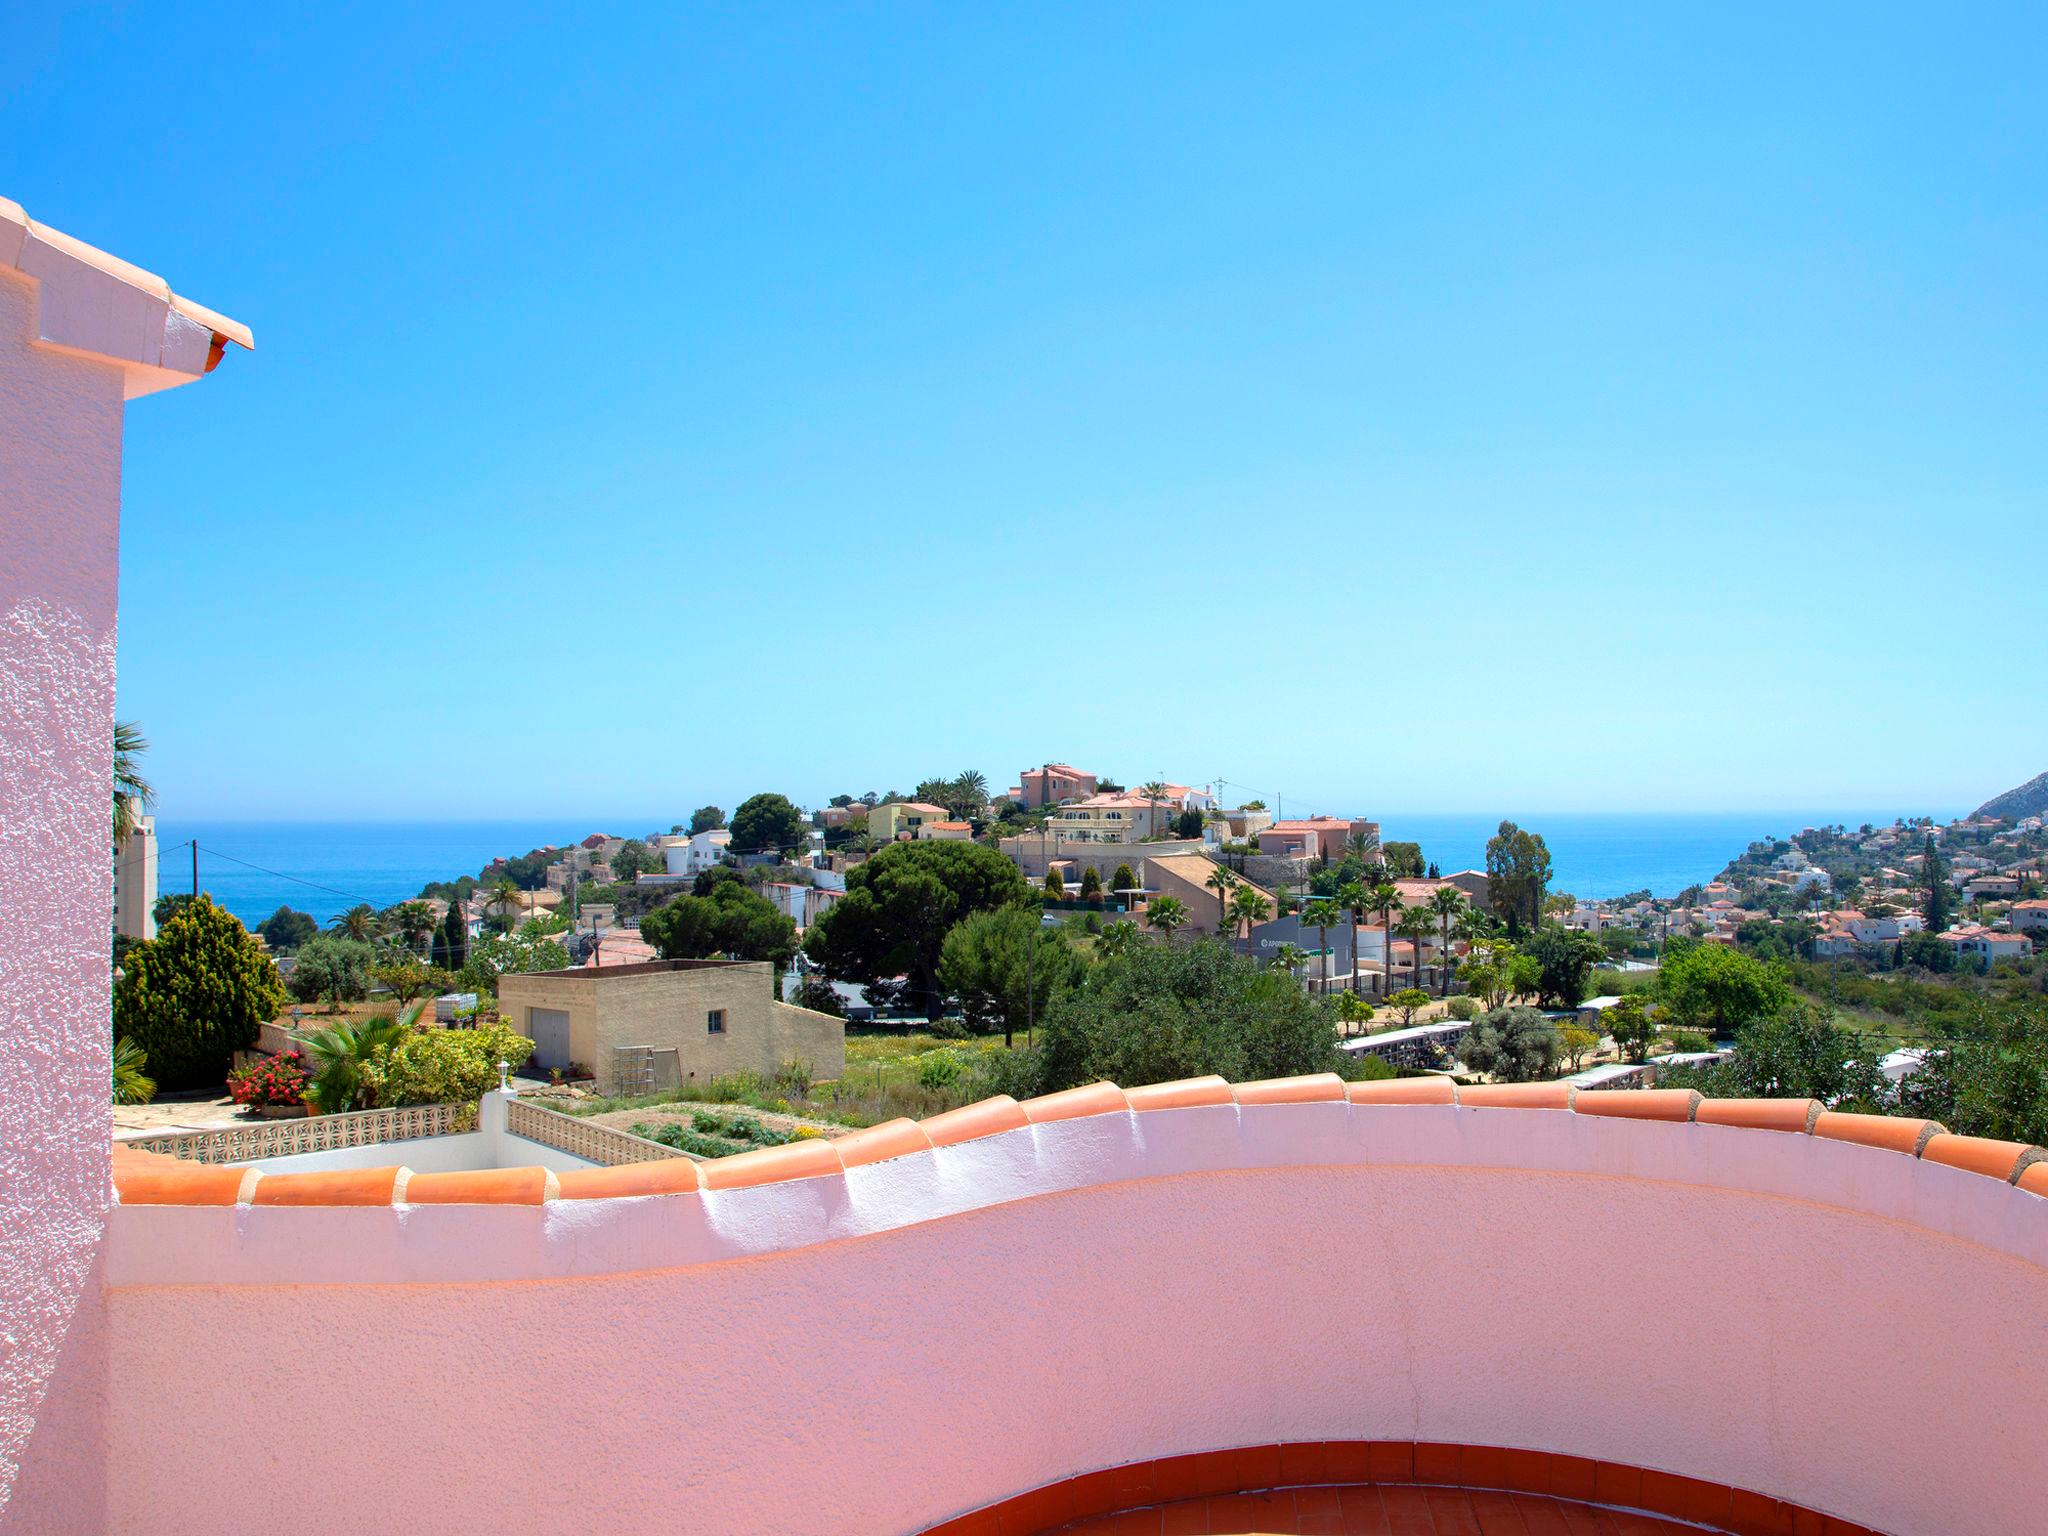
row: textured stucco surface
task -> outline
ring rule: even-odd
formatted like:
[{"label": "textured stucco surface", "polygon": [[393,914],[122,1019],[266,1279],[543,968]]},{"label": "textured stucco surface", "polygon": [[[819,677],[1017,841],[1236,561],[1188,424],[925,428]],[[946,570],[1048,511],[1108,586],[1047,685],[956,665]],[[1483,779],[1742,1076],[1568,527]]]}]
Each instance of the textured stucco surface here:
[{"label": "textured stucco surface", "polygon": [[[13,271],[0,271],[0,1505],[7,1504],[44,1395],[80,1307],[109,1197],[107,1122],[110,870],[108,847],[122,373],[110,364],[31,346],[36,286]],[[52,1457],[51,1480],[92,1449],[90,1433],[37,1436],[37,1455]],[[70,1360],[90,1379],[93,1330],[87,1326]],[[89,1418],[91,1392],[66,1407]]]},{"label": "textured stucco surface", "polygon": [[[889,1533],[1115,1461],[1279,1439],[1406,1438],[1526,1446],[1655,1467],[1767,1492],[1905,1536],[1984,1536],[2045,1528],[2035,1430],[2048,1406],[2048,1329],[2042,1326],[2047,1202],[1986,1178],[1863,1147],[1728,1128],[1601,1121],[1560,1112],[1309,1105],[1112,1115],[1024,1129],[819,1180],[708,1195],[511,1208],[116,1210],[109,1248],[108,1334],[116,1382],[177,1382],[186,1412],[166,1416],[155,1392],[118,1392],[108,1419],[108,1527],[125,1531],[267,1530],[276,1512],[217,1497],[234,1479],[275,1466],[348,1495],[322,1504],[327,1530],[576,1531],[607,1529]],[[275,1339],[318,1339],[319,1389],[274,1362]]]}]

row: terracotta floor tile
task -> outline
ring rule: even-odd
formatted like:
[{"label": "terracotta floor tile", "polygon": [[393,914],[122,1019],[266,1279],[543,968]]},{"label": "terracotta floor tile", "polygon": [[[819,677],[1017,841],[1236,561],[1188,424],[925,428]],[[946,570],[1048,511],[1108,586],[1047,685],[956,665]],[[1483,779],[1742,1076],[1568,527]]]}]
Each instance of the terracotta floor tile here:
[{"label": "terracotta floor tile", "polygon": [[1611,1530],[1600,1519],[1597,1511],[1588,1506],[1573,1502],[1559,1501],[1556,1506],[1565,1519],[1570,1536],[1611,1536]]},{"label": "terracotta floor tile", "polygon": [[1288,1489],[1268,1492],[1211,1497],[1207,1502],[1208,1529],[1212,1536],[1238,1536],[1242,1533],[1256,1533],[1260,1536],[1293,1536],[1296,1530],[1292,1494]]},{"label": "terracotta floor tile", "polygon": [[1380,1490],[1387,1514],[1389,1536],[1436,1536],[1436,1529],[1422,1488],[1410,1485],[1387,1485]]},{"label": "terracotta floor tile", "polygon": [[1434,1525],[1435,1536],[1484,1536],[1466,1491],[1459,1489],[1431,1489],[1426,1492],[1427,1506]]},{"label": "terracotta floor tile", "polygon": [[1469,1500],[1483,1536],[1526,1536],[1527,1527],[1518,1510],[1513,1495],[1501,1492],[1474,1490],[1469,1495]]},{"label": "terracotta floor tile", "polygon": [[1380,1488],[1373,1486],[1345,1487],[1339,1491],[1345,1536],[1391,1536],[1391,1529]]},{"label": "terracotta floor tile", "polygon": [[1341,1494],[1335,1486],[1319,1486],[1294,1489],[1294,1501],[1297,1520],[1309,1517],[1322,1518],[1341,1518]]},{"label": "terracotta floor tile", "polygon": [[1546,1497],[1520,1494],[1514,1496],[1517,1512],[1522,1517],[1527,1536],[1572,1536],[1572,1529],[1562,1504]]}]

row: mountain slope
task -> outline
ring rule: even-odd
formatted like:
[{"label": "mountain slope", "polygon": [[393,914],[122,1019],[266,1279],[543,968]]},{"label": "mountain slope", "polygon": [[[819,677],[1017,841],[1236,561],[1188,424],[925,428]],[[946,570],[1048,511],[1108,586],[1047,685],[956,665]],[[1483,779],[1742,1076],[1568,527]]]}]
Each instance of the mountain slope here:
[{"label": "mountain slope", "polygon": [[2025,784],[1999,795],[1983,804],[1972,814],[1977,817],[1992,816],[2015,819],[2036,815],[2048,816],[2048,773],[2043,773]]}]

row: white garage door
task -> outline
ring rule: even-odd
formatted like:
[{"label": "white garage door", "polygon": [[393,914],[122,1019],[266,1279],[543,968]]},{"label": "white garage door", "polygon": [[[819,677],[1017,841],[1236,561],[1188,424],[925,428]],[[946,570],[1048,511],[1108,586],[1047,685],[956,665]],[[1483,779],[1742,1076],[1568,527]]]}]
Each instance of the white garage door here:
[{"label": "white garage door", "polygon": [[540,1069],[565,1068],[570,1064],[570,1021],[568,1011],[531,1007],[528,1011],[528,1032],[536,1043],[531,1063]]}]

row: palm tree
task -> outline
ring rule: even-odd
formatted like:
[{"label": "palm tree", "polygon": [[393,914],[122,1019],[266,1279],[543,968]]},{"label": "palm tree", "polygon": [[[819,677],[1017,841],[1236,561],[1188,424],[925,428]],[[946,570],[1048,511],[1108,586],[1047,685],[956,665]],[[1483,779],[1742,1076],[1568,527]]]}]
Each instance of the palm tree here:
[{"label": "palm tree", "polygon": [[313,1083],[307,1095],[325,1115],[371,1106],[360,1101],[370,1096],[362,1072],[380,1053],[396,1046],[417,1023],[425,1004],[415,1003],[396,1016],[377,1016],[358,1021],[344,1021],[308,1036],[308,1047],[314,1059]]},{"label": "palm tree", "polygon": [[1098,954],[1105,960],[1111,960],[1130,953],[1139,940],[1139,929],[1135,923],[1127,919],[1114,921],[1106,924],[1096,939]]},{"label": "palm tree", "polygon": [[375,909],[365,902],[334,916],[329,930],[353,940],[368,942],[374,939],[380,931],[381,923]]},{"label": "palm tree", "polygon": [[1327,899],[1319,898],[1307,904],[1301,914],[1301,922],[1318,930],[1321,955],[1321,992],[1327,993],[1330,970],[1330,957],[1327,932],[1341,921],[1341,911],[1337,904]]},{"label": "palm tree", "polygon": [[114,1043],[111,1072],[112,1103],[116,1105],[134,1105],[150,1102],[156,1090],[156,1083],[146,1075],[147,1053],[126,1036]]},{"label": "palm tree", "polygon": [[1368,895],[1370,909],[1379,914],[1383,933],[1383,983],[1380,996],[1385,997],[1391,992],[1391,948],[1393,936],[1393,915],[1403,909],[1404,904],[1397,887],[1383,876],[1371,888]]},{"label": "palm tree", "polygon": [[1164,781],[1155,779],[1142,784],[1137,792],[1145,798],[1152,809],[1150,835],[1157,836],[1160,832],[1160,824],[1158,814],[1158,807],[1169,798],[1167,787]]},{"label": "palm tree", "polygon": [[1274,955],[1274,963],[1283,967],[1289,975],[1298,978],[1300,968],[1306,957],[1306,952],[1298,946],[1291,943],[1284,943],[1276,947]]},{"label": "palm tree", "polygon": [[1231,905],[1230,894],[1237,882],[1235,876],[1220,864],[1214,868],[1204,883],[1217,896],[1219,907],[1218,934],[1222,933],[1229,921]]},{"label": "palm tree", "polygon": [[1442,885],[1433,892],[1428,903],[1429,910],[1437,917],[1440,933],[1439,982],[1439,997],[1447,995],[1450,967],[1450,944],[1453,927],[1463,914],[1466,904],[1464,894],[1456,886]]},{"label": "palm tree", "polygon": [[1377,845],[1373,837],[1362,831],[1354,831],[1347,836],[1345,843],[1346,852],[1355,855],[1362,861],[1368,859],[1375,849]]},{"label": "palm tree", "polygon": [[1363,924],[1364,918],[1370,910],[1370,893],[1362,881],[1352,880],[1343,883],[1336,894],[1336,899],[1349,913],[1354,930],[1354,954],[1351,991],[1356,995],[1362,991],[1362,966],[1357,962],[1356,929]]},{"label": "palm tree", "polygon": [[1396,930],[1411,943],[1411,985],[1420,990],[1421,983],[1422,946],[1434,932],[1435,926],[1431,912],[1425,905],[1404,910]]},{"label": "palm tree", "polygon": [[1186,906],[1177,897],[1165,896],[1149,903],[1146,910],[1145,919],[1148,926],[1164,933],[1169,946],[1173,941],[1174,933],[1189,920]]},{"label": "palm tree", "polygon": [[156,797],[153,787],[140,772],[138,761],[149,747],[137,721],[117,721],[114,726],[112,780],[113,817],[112,826],[114,843],[118,846],[132,831],[132,802],[138,803],[146,810],[154,807]]},{"label": "palm tree", "polygon": [[419,899],[398,904],[389,912],[389,920],[393,931],[407,948],[417,952],[423,949],[431,938],[437,925],[432,908]]},{"label": "palm tree", "polygon": [[1241,926],[1241,936],[1248,938],[1251,928],[1265,921],[1272,913],[1272,903],[1256,888],[1244,883],[1235,889],[1232,900],[1232,919]]},{"label": "palm tree", "polygon": [[978,771],[968,770],[958,775],[951,783],[952,808],[962,816],[980,816],[986,813],[989,798],[986,776]]},{"label": "palm tree", "polygon": [[510,876],[500,875],[493,880],[486,889],[487,893],[486,910],[495,909],[506,932],[511,932],[513,927],[511,916],[521,901],[523,893]]}]

